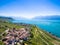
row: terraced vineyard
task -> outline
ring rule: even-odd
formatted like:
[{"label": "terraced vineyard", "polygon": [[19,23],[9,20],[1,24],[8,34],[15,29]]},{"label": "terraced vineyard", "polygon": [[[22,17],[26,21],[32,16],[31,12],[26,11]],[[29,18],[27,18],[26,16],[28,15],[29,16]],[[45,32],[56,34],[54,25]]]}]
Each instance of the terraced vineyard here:
[{"label": "terraced vineyard", "polygon": [[1,34],[8,28],[12,29],[13,28],[19,29],[20,28],[29,28],[31,35],[29,38],[31,38],[29,40],[25,41],[24,40],[24,45],[60,45],[60,39],[57,38],[45,31],[40,29],[34,25],[26,24],[16,24],[6,21],[0,21],[0,45],[4,45],[4,43],[2,41],[2,35]]}]

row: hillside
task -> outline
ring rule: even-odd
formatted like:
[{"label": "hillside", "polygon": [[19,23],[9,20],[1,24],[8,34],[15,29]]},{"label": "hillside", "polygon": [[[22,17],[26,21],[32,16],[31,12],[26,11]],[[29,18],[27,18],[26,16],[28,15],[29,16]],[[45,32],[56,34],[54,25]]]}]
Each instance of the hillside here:
[{"label": "hillside", "polygon": [[4,42],[1,41],[4,37],[2,39],[2,33],[3,33],[9,28],[10,29],[14,28],[19,29],[24,28],[28,28],[29,31],[31,35],[30,35],[28,40],[23,42],[24,44],[25,45],[60,45],[60,39],[57,38],[45,31],[40,29],[37,27],[35,26],[37,25],[24,24],[23,23],[17,24],[13,23],[6,21],[8,22],[2,21],[0,20],[0,45],[4,45]]}]

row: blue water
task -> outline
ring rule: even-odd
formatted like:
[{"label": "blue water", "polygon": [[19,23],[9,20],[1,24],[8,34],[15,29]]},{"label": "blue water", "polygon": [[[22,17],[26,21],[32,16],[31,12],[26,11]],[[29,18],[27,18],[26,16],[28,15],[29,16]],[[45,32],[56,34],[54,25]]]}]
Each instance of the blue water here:
[{"label": "blue water", "polygon": [[32,20],[16,20],[12,22],[17,23],[23,23],[34,24],[38,26],[40,28],[48,32],[49,32],[54,35],[58,37],[60,37],[60,21],[58,20],[42,20],[38,21],[34,20],[36,21]]}]

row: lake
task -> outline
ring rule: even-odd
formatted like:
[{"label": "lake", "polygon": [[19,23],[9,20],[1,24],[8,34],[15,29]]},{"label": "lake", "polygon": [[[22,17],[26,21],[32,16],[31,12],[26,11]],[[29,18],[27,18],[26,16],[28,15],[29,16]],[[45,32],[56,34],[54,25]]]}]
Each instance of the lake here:
[{"label": "lake", "polygon": [[21,23],[34,24],[38,26],[38,27],[48,32],[49,32],[54,35],[58,37],[60,37],[60,20],[16,20],[12,22],[17,23]]}]

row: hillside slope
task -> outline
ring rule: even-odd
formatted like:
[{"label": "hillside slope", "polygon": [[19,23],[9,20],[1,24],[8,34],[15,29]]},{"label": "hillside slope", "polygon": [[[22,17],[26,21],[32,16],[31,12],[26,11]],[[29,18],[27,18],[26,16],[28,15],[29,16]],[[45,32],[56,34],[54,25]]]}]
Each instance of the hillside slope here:
[{"label": "hillside slope", "polygon": [[[31,33],[35,36],[29,41],[32,42],[33,45],[60,45],[60,40],[48,33],[47,32],[37,28],[38,27],[34,27],[31,32],[33,32]],[[29,43],[28,45],[30,45]]]},{"label": "hillside slope", "polygon": [[13,28],[18,28],[16,29],[23,28],[29,28],[31,35],[29,38],[31,38],[29,40],[25,41],[24,42],[25,45],[60,45],[60,40],[52,35],[45,31],[40,29],[34,25],[26,24],[16,24],[9,22],[2,21],[4,22],[0,21],[0,41],[0,45],[4,45],[2,41],[1,40],[2,39],[1,34],[8,28],[12,29]]}]

